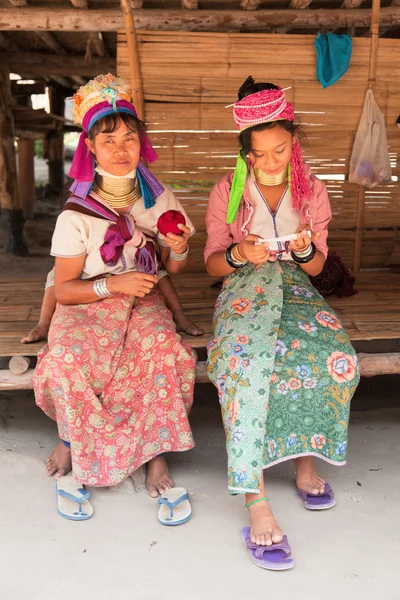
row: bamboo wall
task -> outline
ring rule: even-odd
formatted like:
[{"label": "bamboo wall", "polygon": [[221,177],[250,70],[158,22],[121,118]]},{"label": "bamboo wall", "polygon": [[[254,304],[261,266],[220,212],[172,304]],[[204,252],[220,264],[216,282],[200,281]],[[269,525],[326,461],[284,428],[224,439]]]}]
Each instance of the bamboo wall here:
[{"label": "bamboo wall", "polygon": [[[160,158],[152,169],[161,179],[171,184],[193,219],[198,230],[204,231],[204,214],[209,190],[222,175],[234,167],[237,153],[237,144],[231,109],[223,108],[236,100],[237,89],[248,75],[292,89],[286,92],[305,128],[307,140],[303,147],[305,156],[315,174],[325,176],[334,217],[330,229],[330,247],[339,252],[350,267],[353,263],[356,220],[359,191],[357,186],[333,177],[348,176],[349,161],[367,87],[370,50],[370,39],[355,37],[350,69],[340,81],[324,91],[315,76],[316,60],[312,35],[174,33],[138,31],[145,104],[145,114],[150,136]],[[400,224],[400,183],[395,181],[391,185],[367,191],[365,196],[362,258],[361,267],[366,268],[382,267],[392,252]],[[395,123],[400,111],[400,40],[380,39],[379,44],[375,97],[385,115],[394,176],[399,177],[400,132]],[[117,59],[119,75],[129,79],[127,47],[124,34],[119,34]],[[204,245],[204,236],[196,236],[198,246]],[[200,252],[194,268],[202,269]]]}]

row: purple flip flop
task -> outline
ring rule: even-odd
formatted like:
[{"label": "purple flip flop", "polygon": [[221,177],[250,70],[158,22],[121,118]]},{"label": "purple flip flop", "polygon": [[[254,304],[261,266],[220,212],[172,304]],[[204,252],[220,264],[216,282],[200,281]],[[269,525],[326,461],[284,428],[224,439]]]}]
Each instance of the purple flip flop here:
[{"label": "purple flip flop", "polygon": [[241,536],[246,546],[250,552],[253,562],[259,567],[270,570],[287,570],[293,568],[295,565],[294,561],[291,555],[291,549],[285,534],[281,542],[267,546],[262,546],[252,543],[250,536],[250,527],[244,527],[241,531]]},{"label": "purple flip flop", "polygon": [[297,493],[302,499],[304,503],[305,508],[312,510],[325,510],[333,507],[336,503],[333,490],[329,484],[325,482],[324,491],[322,494],[317,494],[309,493],[301,489],[297,489]]}]

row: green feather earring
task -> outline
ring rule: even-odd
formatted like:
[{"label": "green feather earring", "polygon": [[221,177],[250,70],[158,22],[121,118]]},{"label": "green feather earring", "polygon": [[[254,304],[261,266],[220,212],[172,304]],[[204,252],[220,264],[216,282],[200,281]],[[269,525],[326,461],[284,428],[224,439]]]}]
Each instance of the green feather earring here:
[{"label": "green feather earring", "polygon": [[234,176],[230,193],[226,221],[229,225],[234,222],[236,218],[242,196],[244,191],[247,173],[247,165],[241,154],[240,150],[239,150]]}]

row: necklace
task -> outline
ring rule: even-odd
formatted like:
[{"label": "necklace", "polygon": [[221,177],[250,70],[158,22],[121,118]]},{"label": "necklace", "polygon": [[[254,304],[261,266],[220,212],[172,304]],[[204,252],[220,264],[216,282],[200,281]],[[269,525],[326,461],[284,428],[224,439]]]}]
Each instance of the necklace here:
[{"label": "necklace", "polygon": [[262,185],[267,186],[276,186],[280,185],[288,180],[288,171],[287,167],[284,171],[275,175],[269,175],[257,168],[254,168],[254,173],[256,182]]},{"label": "necklace", "polygon": [[133,179],[124,177],[118,178],[109,177],[97,174],[94,182],[93,191],[99,195],[102,199],[106,201],[109,206],[113,208],[125,208],[130,206],[140,199],[142,195],[139,182],[137,178]]}]

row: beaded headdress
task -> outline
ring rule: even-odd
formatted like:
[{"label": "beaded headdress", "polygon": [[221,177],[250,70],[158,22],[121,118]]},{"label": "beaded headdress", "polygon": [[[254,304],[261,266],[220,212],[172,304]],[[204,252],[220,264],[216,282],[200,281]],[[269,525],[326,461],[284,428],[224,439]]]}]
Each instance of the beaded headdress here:
[{"label": "beaded headdress", "polygon": [[[108,73],[107,75],[100,75],[90,81],[84,86],[78,89],[73,98],[74,106],[74,121],[83,128],[69,174],[75,180],[70,189],[78,197],[85,198],[92,189],[95,171],[95,165],[94,156],[86,146],[87,134],[95,123],[104,116],[115,113],[128,113],[137,117],[137,113],[132,101],[132,90],[130,85],[121,78]],[[153,206],[157,197],[165,190],[143,164],[139,163],[137,167],[137,175],[146,208]],[[148,163],[152,163],[157,159],[157,155],[147,136],[144,132],[141,136],[141,144],[140,155]]]},{"label": "beaded headdress", "polygon": [[[283,120],[294,121],[294,110],[292,104],[286,100],[285,91],[280,88],[264,90],[246,96],[233,105],[233,115],[235,123],[240,133],[248,128],[265,123]],[[311,192],[311,183],[304,169],[300,144],[296,136],[293,142],[291,160],[289,167],[289,183],[292,199],[292,206],[296,209],[300,208],[302,200],[310,198]],[[229,201],[226,223],[233,223],[236,218],[242,196],[244,191],[247,174],[247,165],[239,150]]]}]

